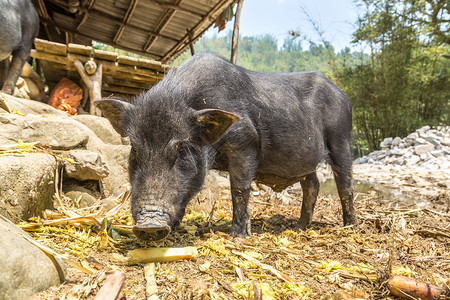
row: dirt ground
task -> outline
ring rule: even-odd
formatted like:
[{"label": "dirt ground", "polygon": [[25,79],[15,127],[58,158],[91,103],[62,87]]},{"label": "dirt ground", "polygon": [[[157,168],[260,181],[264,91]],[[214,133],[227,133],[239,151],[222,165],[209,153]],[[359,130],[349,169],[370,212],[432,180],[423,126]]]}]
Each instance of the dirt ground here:
[{"label": "dirt ground", "polygon": [[[297,186],[277,195],[266,189],[254,190],[251,200],[252,237],[236,240],[228,235],[231,218],[231,203],[229,189],[223,190],[221,200],[216,204],[210,224],[208,214],[191,212],[187,214],[179,230],[160,243],[144,243],[133,238],[110,234],[107,244],[90,224],[45,226],[29,223],[22,226],[35,229],[29,233],[37,240],[86,267],[96,271],[91,276],[73,267],[67,267],[67,282],[38,294],[35,299],[93,299],[102,285],[105,270],[118,270],[126,275],[122,299],[147,299],[143,265],[127,265],[117,259],[117,254],[126,255],[129,250],[147,247],[196,247],[198,251],[197,259],[162,263],[156,263],[155,275],[158,299],[354,299],[349,297],[340,298],[335,293],[344,291],[348,294],[354,293],[358,299],[400,299],[390,295],[386,282],[391,275],[403,275],[447,289],[450,288],[450,195],[448,191],[450,176],[448,172],[436,170],[403,169],[386,166],[358,165],[353,169],[356,184],[355,201],[359,222],[355,227],[343,228],[339,199],[333,191],[325,189],[319,195],[311,228],[305,231],[298,230],[297,223],[300,215],[301,191]],[[112,226],[133,224],[128,210],[123,210],[107,220]],[[329,171],[324,169],[319,172],[323,181],[330,176]]]}]

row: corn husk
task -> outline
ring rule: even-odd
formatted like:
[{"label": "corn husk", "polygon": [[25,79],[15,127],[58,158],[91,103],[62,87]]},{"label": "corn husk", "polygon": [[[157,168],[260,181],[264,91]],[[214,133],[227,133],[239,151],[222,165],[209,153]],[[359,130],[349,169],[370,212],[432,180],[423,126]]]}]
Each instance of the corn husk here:
[{"label": "corn husk", "polygon": [[198,253],[197,248],[193,247],[185,247],[183,248],[148,248],[134,249],[128,253],[127,257],[120,257],[117,255],[115,255],[114,259],[121,262],[125,264],[134,265],[132,264],[159,262],[167,262],[181,260],[185,260],[196,259]]}]

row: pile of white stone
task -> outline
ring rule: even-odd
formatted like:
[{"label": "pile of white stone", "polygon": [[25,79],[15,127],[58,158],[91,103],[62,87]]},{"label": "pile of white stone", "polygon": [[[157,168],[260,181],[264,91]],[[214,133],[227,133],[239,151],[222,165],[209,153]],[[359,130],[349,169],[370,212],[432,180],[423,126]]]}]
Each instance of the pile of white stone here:
[{"label": "pile of white stone", "polygon": [[404,138],[396,137],[394,138],[390,137],[383,140],[380,145],[381,150],[375,151],[354,161],[355,164],[361,164],[365,163],[374,164],[388,164],[399,165],[409,167],[415,166],[434,169],[450,170],[450,126],[441,126],[431,129],[430,126],[424,126]]}]

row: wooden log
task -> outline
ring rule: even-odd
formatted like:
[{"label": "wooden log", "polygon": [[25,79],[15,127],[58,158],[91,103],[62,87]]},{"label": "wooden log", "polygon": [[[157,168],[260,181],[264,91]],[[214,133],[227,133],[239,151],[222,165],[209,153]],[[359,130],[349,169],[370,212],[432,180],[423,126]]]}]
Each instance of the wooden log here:
[{"label": "wooden log", "polygon": [[56,54],[57,55],[66,56],[67,54],[67,46],[64,44],[53,42],[48,41],[36,38],[34,42],[34,43],[36,50],[48,53]]},{"label": "wooden log", "polygon": [[[157,79],[159,80],[163,78],[164,74],[159,73],[158,71],[145,68],[141,68],[133,67],[129,65],[121,64],[117,64],[113,62],[104,60],[95,60],[102,64],[104,68],[109,68],[107,69],[115,70],[128,73],[135,75],[139,75],[148,77],[153,79]],[[68,57],[69,61],[73,61],[77,59],[83,62],[87,61],[88,57],[83,56],[70,53],[69,52]]]},{"label": "wooden log", "polygon": [[130,57],[126,56],[119,56],[117,60],[118,63],[133,66],[135,66],[152,70],[156,70],[160,72],[166,72],[169,67],[166,65],[163,66],[160,62],[156,61],[149,60],[141,58]]},{"label": "wooden log", "polygon": [[69,62],[66,56],[57,55],[52,53],[40,51],[33,49],[32,49],[30,53],[30,55],[31,57],[47,61],[49,61],[60,64],[65,65],[69,64]]},{"label": "wooden log", "polygon": [[[131,79],[131,81],[134,77],[137,81],[143,82],[147,82],[155,83],[163,78],[164,74],[148,69],[134,68],[128,65],[116,65],[113,61],[100,60],[96,60],[103,65],[106,70],[107,68],[107,74],[114,76],[118,72],[124,74],[130,74],[126,76],[123,75],[119,78],[126,79]],[[60,64],[65,65],[67,70],[73,70],[71,67],[73,61],[77,59],[83,62],[87,61],[89,59],[87,57],[75,54],[69,53],[67,57],[57,55],[40,51],[32,50],[30,54],[32,57]]]},{"label": "wooden log", "polygon": [[115,270],[106,272],[107,278],[104,284],[95,297],[94,300],[102,300],[121,299],[122,291],[125,281],[125,274]]},{"label": "wooden log", "polygon": [[83,81],[89,89],[90,103],[90,114],[94,115],[101,116],[101,110],[94,105],[94,101],[101,98],[102,73],[102,64],[98,62],[98,66],[96,71],[94,74],[90,75],[87,74],[83,65],[79,59],[75,59],[74,63]]},{"label": "wooden log", "polygon": [[118,53],[113,52],[109,51],[99,50],[95,49],[94,52],[94,58],[97,59],[105,60],[110,61],[116,61],[118,56]]},{"label": "wooden log", "polygon": [[68,51],[69,53],[78,54],[90,57],[92,53],[92,47],[90,46],[81,45],[77,44],[72,44],[72,43],[68,45]]}]

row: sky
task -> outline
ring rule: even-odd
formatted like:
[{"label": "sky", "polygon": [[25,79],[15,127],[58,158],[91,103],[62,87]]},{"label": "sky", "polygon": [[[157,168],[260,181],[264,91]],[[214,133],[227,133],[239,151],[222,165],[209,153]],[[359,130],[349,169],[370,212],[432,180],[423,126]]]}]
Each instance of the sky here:
[{"label": "sky", "polygon": [[[303,9],[319,24],[324,32],[324,36],[338,51],[348,46],[351,47],[352,33],[354,32],[357,19],[357,10],[355,5],[352,0],[244,0],[243,5],[240,22],[240,36],[252,36],[257,35],[270,34],[277,38],[280,47],[290,30],[294,30],[317,41],[318,37],[313,27],[303,12]],[[228,31],[233,29],[234,19],[227,23],[226,29],[220,32],[219,36],[225,35]],[[217,33],[217,28],[212,28],[207,31],[207,36],[211,36]],[[309,45],[305,42],[305,46]]]}]

